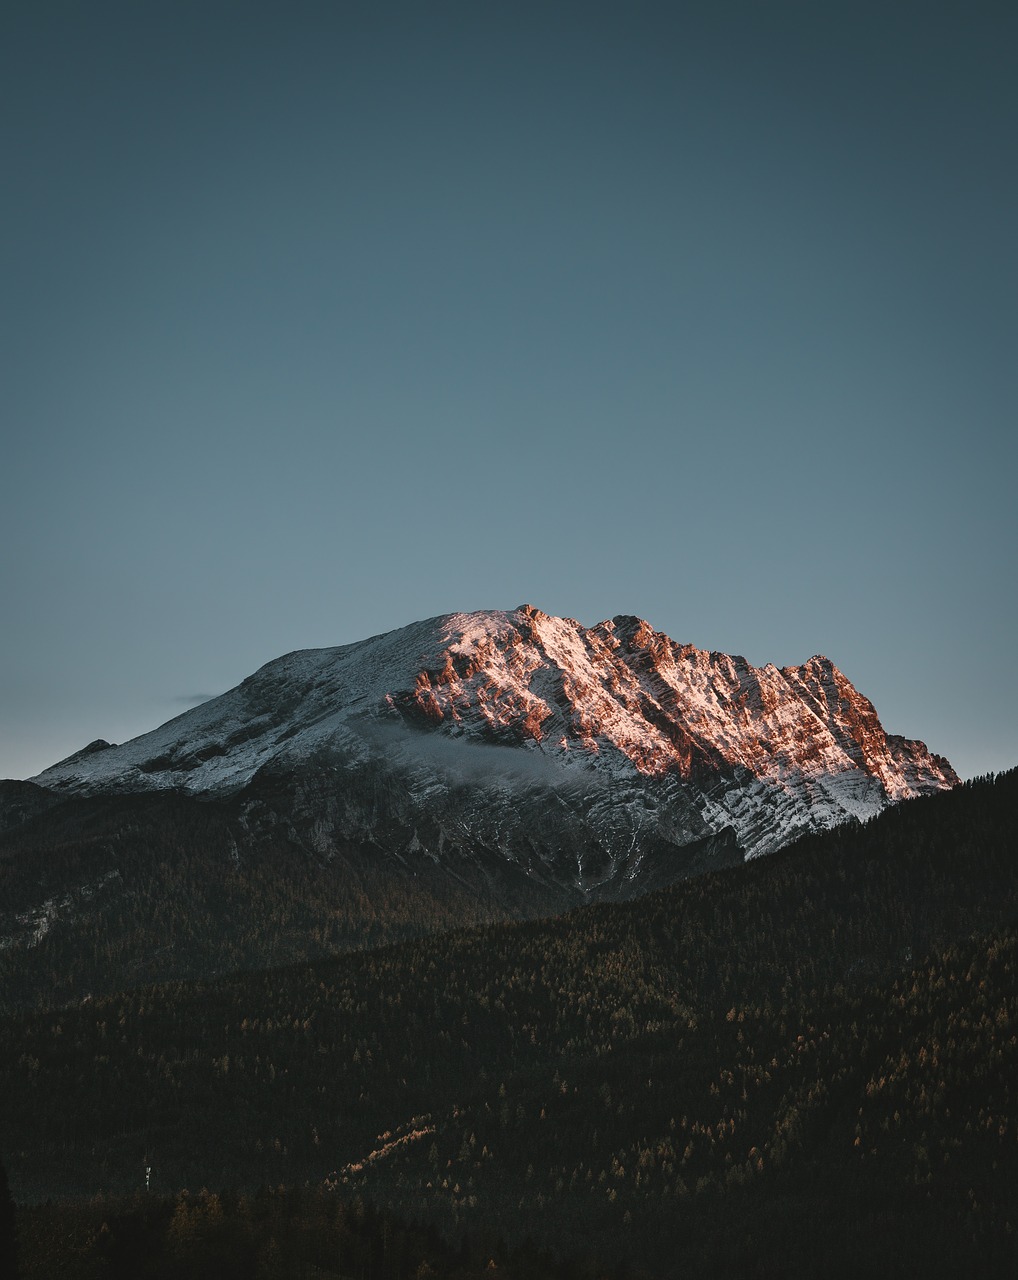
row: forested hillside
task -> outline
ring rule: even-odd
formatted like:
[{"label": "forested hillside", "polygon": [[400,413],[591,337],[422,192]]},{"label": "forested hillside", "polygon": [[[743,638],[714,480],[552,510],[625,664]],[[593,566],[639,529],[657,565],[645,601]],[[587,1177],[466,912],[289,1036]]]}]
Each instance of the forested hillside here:
[{"label": "forested hillside", "polygon": [[331,848],[327,857],[313,854],[277,826],[244,828],[236,804],[169,794],[60,800],[30,784],[0,784],[0,814],[8,823],[0,838],[0,1012],[63,1005],[157,981],[216,977],[239,970],[261,968],[417,937],[467,924],[540,915],[560,909],[557,898],[510,868],[486,878],[481,858],[440,867],[422,854],[395,865],[371,847],[352,843]]},{"label": "forested hillside", "polygon": [[1017,772],[894,808],[864,827],[845,828],[740,868],[699,878],[626,905],[601,905],[541,923],[490,926],[218,982],[164,985],[5,1022],[0,1042],[0,1117],[12,1187],[20,1200],[138,1190],[150,1165],[153,1192],[170,1197],[188,1188],[309,1187],[347,1205],[356,1197],[437,1226],[449,1239],[491,1228],[512,1250],[528,1238],[559,1253],[638,1265],[655,1275],[736,1274],[1011,1274],[1018,1257],[1018,925]]}]

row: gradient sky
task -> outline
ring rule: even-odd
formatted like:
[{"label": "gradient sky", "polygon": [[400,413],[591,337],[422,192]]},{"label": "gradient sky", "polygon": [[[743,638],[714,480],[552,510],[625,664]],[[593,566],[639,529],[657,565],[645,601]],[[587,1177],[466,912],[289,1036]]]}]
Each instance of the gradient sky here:
[{"label": "gradient sky", "polygon": [[1018,164],[1018,8],[1009,3],[484,3],[59,3],[7,0],[0,11],[3,183],[0,522],[0,776],[28,776],[98,736],[120,742],[235,684],[262,663],[295,648],[345,643],[441,612],[530,604],[592,624],[617,613],[637,613],[678,640],[784,666],[826,652],[876,705],[887,730],[923,738],[967,776],[1018,764],[1018,502]]}]

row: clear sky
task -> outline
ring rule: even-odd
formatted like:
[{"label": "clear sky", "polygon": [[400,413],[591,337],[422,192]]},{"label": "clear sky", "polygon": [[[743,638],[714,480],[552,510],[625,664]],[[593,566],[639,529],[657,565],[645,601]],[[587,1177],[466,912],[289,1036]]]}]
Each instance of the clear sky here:
[{"label": "clear sky", "polygon": [[119,741],[148,729],[290,649],[345,643],[437,613],[530,604],[592,624],[618,613],[637,613],[677,640],[785,666],[824,652],[874,701],[887,730],[923,738],[966,776],[1018,764],[1018,439],[1018,8],[1010,3],[817,2],[589,3],[261,3],[7,0],[0,10],[2,340],[0,492],[0,776],[28,776],[96,737]]}]

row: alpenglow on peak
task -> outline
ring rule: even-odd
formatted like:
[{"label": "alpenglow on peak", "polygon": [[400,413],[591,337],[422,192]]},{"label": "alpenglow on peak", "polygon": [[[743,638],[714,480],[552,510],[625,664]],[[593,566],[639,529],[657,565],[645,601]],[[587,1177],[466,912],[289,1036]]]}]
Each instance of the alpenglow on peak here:
[{"label": "alpenglow on peak", "polygon": [[511,867],[575,897],[624,896],[708,866],[769,852],[804,833],[875,815],[889,803],[951,787],[959,781],[949,763],[919,742],[885,733],[873,706],[828,659],[818,655],[798,666],[754,668],[742,658],[678,643],[635,616],[618,616],[591,627],[523,605],[513,610],[444,615],[341,647],[296,651],[268,663],[236,687],[124,745],[94,744],[32,779],[52,791],[87,795],[172,790],[210,799],[230,796],[252,820],[285,823],[288,833],[322,858],[351,840],[377,847],[379,857],[468,858]]}]

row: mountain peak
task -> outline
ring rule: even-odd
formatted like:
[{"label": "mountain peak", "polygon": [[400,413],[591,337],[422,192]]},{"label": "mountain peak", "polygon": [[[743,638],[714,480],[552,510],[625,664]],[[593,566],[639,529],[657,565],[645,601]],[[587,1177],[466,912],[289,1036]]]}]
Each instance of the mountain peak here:
[{"label": "mountain peak", "polygon": [[337,788],[352,769],[397,769],[411,793],[422,795],[421,822],[435,797],[470,790],[469,806],[484,795],[485,817],[466,824],[474,840],[493,823],[499,848],[520,825],[520,778],[528,794],[544,796],[538,826],[556,830],[583,814],[584,839],[611,845],[613,860],[639,858],[650,837],[678,847],[731,827],[746,854],[768,851],[805,830],[875,813],[889,801],[948,787],[958,780],[948,764],[919,743],[885,734],[873,707],[827,657],[815,655],[800,666],[754,668],[743,658],[680,644],[634,615],[619,615],[589,628],[524,603],[513,610],[444,615],[340,648],[297,651],[267,664],[237,688],[118,748],[97,742],[34,779],[52,789],[80,792],[177,789],[199,795],[235,794],[267,771],[293,777],[330,759]]}]

